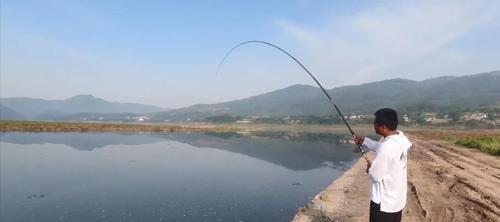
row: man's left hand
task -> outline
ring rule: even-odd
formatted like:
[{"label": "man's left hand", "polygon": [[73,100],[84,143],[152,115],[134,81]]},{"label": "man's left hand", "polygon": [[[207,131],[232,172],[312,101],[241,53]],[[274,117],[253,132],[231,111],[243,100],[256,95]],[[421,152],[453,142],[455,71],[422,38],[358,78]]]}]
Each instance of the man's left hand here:
[{"label": "man's left hand", "polygon": [[367,160],[367,167],[366,172],[368,175],[369,172],[369,168],[370,170],[371,164],[372,164],[370,160]]}]

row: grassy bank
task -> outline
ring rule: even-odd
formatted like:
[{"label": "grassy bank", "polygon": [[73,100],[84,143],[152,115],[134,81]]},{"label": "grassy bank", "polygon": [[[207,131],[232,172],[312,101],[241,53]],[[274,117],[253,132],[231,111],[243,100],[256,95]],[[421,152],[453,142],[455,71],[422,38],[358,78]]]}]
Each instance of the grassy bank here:
[{"label": "grassy bank", "polygon": [[[219,132],[236,132],[240,131],[245,132],[296,132],[319,133],[348,133],[347,128],[343,125],[321,125],[309,124],[305,125],[299,124],[295,125],[283,124],[257,124],[253,123],[249,124],[228,123],[218,124],[202,122],[177,123],[159,124],[152,124],[144,123],[140,124],[134,123],[117,123],[95,122],[68,122],[46,121],[0,121],[0,131],[6,132],[9,131],[32,132],[88,132],[86,131],[103,132],[125,131],[132,132],[165,132],[188,131]],[[373,130],[371,126],[359,125],[353,126],[355,131],[361,135],[371,134]]]},{"label": "grassy bank", "polygon": [[417,138],[427,140],[439,140],[450,144],[454,144],[470,148],[478,149],[478,150],[494,155],[500,155],[500,130],[410,130],[409,133]]},{"label": "grassy bank", "polygon": [[471,148],[479,149],[479,150],[498,156],[500,156],[500,136],[484,136],[486,137],[481,137],[475,138],[456,140],[455,144]]},{"label": "grassy bank", "polygon": [[180,131],[207,132],[226,132],[237,131],[241,129],[236,128],[211,125],[164,125],[142,124],[109,123],[93,123],[71,122],[55,122],[33,121],[0,121],[0,132],[7,132],[11,131],[18,132],[176,132]]}]

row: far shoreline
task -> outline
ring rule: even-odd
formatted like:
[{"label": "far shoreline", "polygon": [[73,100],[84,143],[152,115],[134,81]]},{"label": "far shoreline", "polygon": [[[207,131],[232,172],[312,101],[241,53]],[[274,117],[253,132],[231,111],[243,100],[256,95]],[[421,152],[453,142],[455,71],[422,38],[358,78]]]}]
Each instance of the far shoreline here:
[{"label": "far shoreline", "polygon": [[[241,123],[220,123],[198,122],[183,122],[161,123],[134,123],[112,122],[74,122],[52,121],[30,121],[0,120],[0,132],[232,132],[236,133],[257,132],[287,132],[310,133],[349,133],[345,125],[341,124],[277,124]],[[499,131],[495,129],[467,129],[455,127],[406,126],[402,126],[402,131],[414,131],[418,132],[431,131],[463,132],[469,133],[474,132],[480,134],[487,131]],[[373,134],[373,129],[371,125],[365,125],[355,124],[351,126],[357,134],[364,135]]]},{"label": "far shoreline", "polygon": [[[315,133],[348,133],[347,129],[344,125],[338,124],[334,125],[304,124],[282,124],[230,123],[189,122],[155,123],[135,123],[113,122],[91,122],[37,121],[0,120],[0,132],[232,132],[237,133],[260,132],[292,132]],[[366,132],[370,130],[370,126],[364,125],[356,125],[352,127],[359,132]]]}]

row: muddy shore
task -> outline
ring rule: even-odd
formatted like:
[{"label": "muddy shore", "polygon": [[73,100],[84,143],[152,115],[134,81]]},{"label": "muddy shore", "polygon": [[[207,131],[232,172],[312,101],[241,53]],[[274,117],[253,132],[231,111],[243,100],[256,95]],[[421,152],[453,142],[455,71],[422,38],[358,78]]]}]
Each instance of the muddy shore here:
[{"label": "muddy shore", "polygon": [[[403,211],[403,221],[500,221],[500,158],[475,150],[461,147],[437,140],[424,140],[419,136],[411,136],[413,145],[409,154],[407,204]],[[370,196],[369,198],[370,182],[365,172],[366,168],[364,160],[360,159],[354,166],[319,194],[306,206],[299,210],[292,221],[296,222],[315,221],[368,221]],[[500,132],[492,132],[497,135]]]}]

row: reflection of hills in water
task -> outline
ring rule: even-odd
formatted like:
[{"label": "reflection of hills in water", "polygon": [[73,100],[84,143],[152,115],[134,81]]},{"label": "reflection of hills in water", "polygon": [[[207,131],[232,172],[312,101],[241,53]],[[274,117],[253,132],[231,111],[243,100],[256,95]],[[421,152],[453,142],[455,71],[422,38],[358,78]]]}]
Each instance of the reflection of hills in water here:
[{"label": "reflection of hills in water", "polygon": [[0,133],[0,141],[18,144],[43,144],[47,143],[56,144],[63,144],[74,148],[78,150],[85,150],[90,151],[97,148],[102,148],[109,145],[136,145],[152,143],[163,141],[164,139],[152,137],[148,134],[142,133],[93,133],[89,132],[83,133],[79,132],[63,133],[22,133],[15,132],[11,133]]},{"label": "reflection of hills in water", "polygon": [[359,157],[359,154],[353,152],[353,144],[343,144],[339,142],[349,138],[344,135],[326,134],[296,133],[277,133],[259,133],[248,135],[241,135],[234,133],[216,133],[174,134],[163,134],[162,137],[189,144],[201,148],[206,147],[219,149],[242,154],[276,164],[292,170],[305,170],[317,168],[325,166],[325,162],[332,162],[331,167],[340,168],[349,167],[352,160]]},{"label": "reflection of hills in water", "polygon": [[341,168],[348,167],[354,158],[358,158],[360,154],[352,153],[353,145],[342,143],[350,138],[345,135],[300,133],[282,133],[255,133],[248,135],[242,135],[235,133],[1,133],[0,141],[21,144],[42,144],[46,143],[59,144],[64,144],[79,150],[91,150],[109,145],[136,145],[168,141],[177,141],[201,148],[213,148],[246,155],[282,166],[292,170],[305,170],[323,167],[325,162],[332,163],[330,167]]}]

